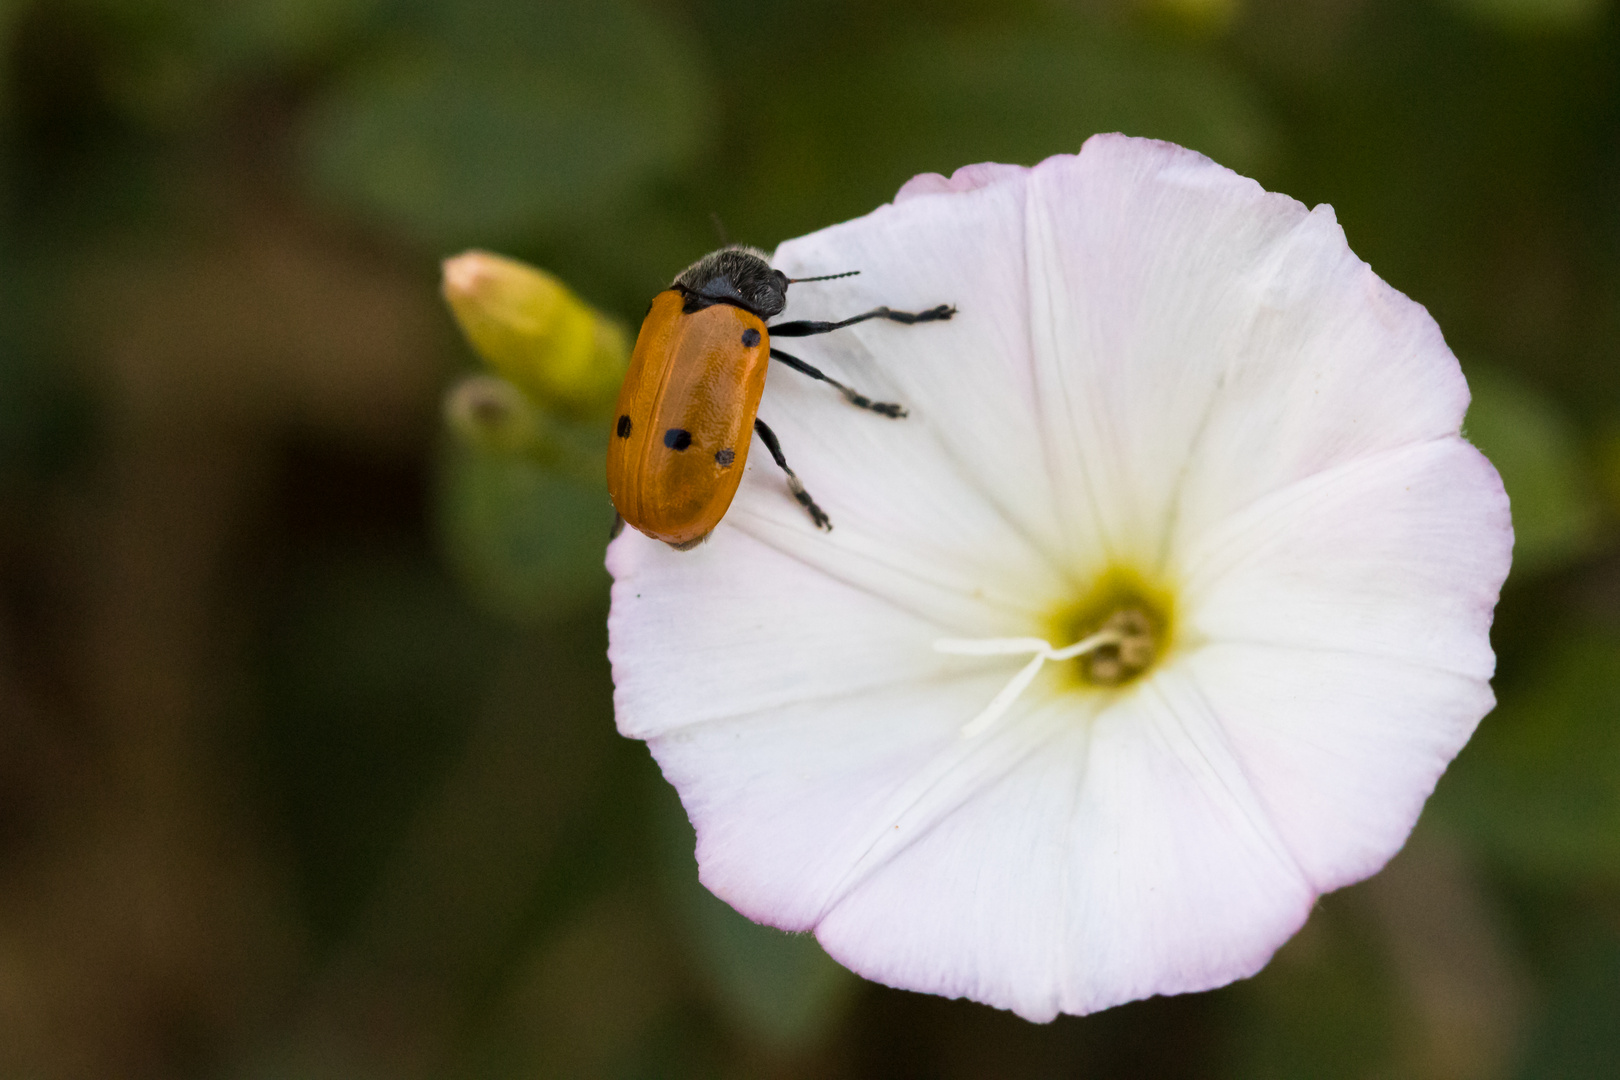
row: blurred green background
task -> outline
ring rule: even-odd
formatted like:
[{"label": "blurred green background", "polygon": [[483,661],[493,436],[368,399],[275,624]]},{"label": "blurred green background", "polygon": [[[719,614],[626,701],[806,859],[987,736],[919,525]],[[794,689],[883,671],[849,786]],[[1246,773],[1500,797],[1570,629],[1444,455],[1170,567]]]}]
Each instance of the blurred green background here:
[{"label": "blurred green background", "polygon": [[[8,0],[0,4],[0,1076],[33,1078],[912,1077],[1544,1078],[1620,1076],[1620,11],[1607,0],[660,0]],[[1496,624],[1501,704],[1447,775],[1407,849],[1375,880],[1330,896],[1264,974],[1228,989],[1034,1026],[986,1008],[868,986],[832,965],[810,941],[752,927],[696,886],[689,829],[643,747],[613,734],[600,551],[610,514],[599,483],[455,443],[439,420],[443,388],[476,364],[438,298],[438,259],[476,244],[542,264],[627,324],[684,264],[715,245],[714,213],[734,238],[765,246],[876,207],[912,174],[988,159],[1030,163],[1114,129],[1180,141],[1305,202],[1332,202],[1357,253],[1437,316],[1477,390],[1467,432],[1496,460],[1512,496],[1520,545]]]}]

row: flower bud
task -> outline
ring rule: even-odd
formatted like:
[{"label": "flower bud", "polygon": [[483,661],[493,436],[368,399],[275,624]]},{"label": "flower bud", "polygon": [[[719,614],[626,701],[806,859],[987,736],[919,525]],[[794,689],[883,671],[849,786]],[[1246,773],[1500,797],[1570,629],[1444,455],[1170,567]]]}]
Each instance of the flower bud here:
[{"label": "flower bud", "polygon": [[476,375],[465,379],[454,387],[445,398],[445,416],[450,427],[466,442],[480,449],[506,454],[519,454],[533,451],[542,441],[541,419],[531,401],[513,384],[496,376]]},{"label": "flower bud", "polygon": [[555,277],[527,264],[482,251],[471,251],[444,261],[443,290],[460,326],[477,352],[500,374],[542,404],[566,415],[589,416],[611,408],[628,362],[629,340],[622,326],[591,308]]}]

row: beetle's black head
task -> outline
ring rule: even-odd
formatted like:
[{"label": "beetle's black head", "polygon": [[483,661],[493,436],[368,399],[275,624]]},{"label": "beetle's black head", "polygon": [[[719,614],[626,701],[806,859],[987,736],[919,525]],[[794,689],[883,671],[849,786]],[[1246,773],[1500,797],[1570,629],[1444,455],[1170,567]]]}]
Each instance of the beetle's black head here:
[{"label": "beetle's black head", "polygon": [[788,280],[785,274],[770,267],[763,251],[739,245],[732,245],[711,253],[690,266],[675,279],[672,286],[686,297],[685,309],[688,313],[719,303],[727,303],[748,310],[763,319],[774,317],[785,308]]}]

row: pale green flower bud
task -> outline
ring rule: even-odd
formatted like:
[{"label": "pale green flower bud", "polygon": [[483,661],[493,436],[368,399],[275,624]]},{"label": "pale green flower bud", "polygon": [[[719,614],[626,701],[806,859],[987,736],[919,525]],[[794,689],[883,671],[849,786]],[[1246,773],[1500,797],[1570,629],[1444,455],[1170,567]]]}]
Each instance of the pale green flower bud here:
[{"label": "pale green flower bud", "polygon": [[534,405],[520,389],[504,379],[487,375],[479,375],[464,379],[452,389],[445,399],[445,417],[451,429],[468,443],[480,449],[506,454],[533,453],[542,443],[542,422]]},{"label": "pale green flower bud", "polygon": [[614,402],[628,362],[630,343],[623,326],[588,306],[555,277],[529,265],[486,252],[472,250],[443,263],[443,292],[464,332],[476,351],[500,374],[544,405],[564,414],[583,417],[606,412]]}]

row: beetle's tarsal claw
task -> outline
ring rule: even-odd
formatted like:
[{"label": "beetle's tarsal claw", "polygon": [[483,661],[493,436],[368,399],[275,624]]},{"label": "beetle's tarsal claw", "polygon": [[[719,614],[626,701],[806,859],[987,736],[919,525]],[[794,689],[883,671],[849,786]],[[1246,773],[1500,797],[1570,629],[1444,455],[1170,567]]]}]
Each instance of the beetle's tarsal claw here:
[{"label": "beetle's tarsal claw", "polygon": [[894,403],[875,402],[868,397],[856,391],[841,384],[834,383],[841,391],[849,402],[858,407],[869,410],[890,418],[899,418],[907,415],[907,410],[901,405]]},{"label": "beetle's tarsal claw", "polygon": [[796,499],[807,511],[818,528],[828,531],[832,528],[830,519],[809,494],[796,475],[789,473],[787,478],[789,489]]}]

